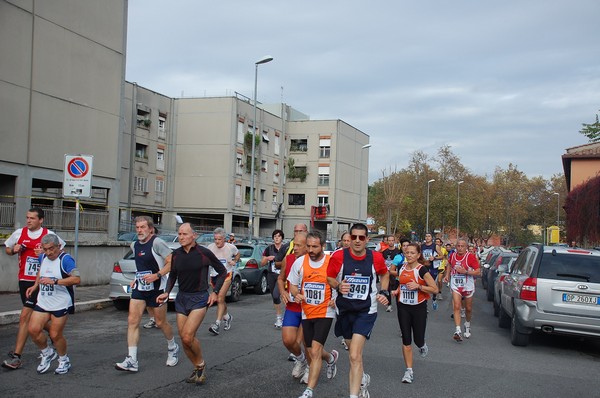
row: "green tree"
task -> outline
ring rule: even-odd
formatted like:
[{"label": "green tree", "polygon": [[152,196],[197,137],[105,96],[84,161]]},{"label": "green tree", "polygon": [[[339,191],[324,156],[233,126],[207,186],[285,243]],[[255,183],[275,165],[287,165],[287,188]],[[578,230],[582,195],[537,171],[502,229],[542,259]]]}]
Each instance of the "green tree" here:
[{"label": "green tree", "polygon": [[596,142],[600,141],[600,123],[598,114],[596,113],[595,122],[590,124],[582,123],[582,128],[579,132],[584,135],[589,139],[589,142]]}]

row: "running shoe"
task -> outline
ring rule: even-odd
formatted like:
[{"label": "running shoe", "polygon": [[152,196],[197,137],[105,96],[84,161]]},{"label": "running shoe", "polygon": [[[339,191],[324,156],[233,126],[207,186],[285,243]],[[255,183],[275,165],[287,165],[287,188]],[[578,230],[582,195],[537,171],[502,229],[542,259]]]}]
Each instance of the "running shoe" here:
[{"label": "running shoe", "polygon": [[295,378],[300,378],[303,376],[304,372],[308,365],[306,359],[304,360],[296,360],[292,371],[292,376]]},{"label": "running shoe", "polygon": [[219,325],[217,323],[213,323],[209,328],[209,332],[210,332],[215,335],[219,335]]},{"label": "running shoe", "polygon": [[115,364],[115,368],[118,370],[123,371],[138,372],[138,361],[133,359],[131,356],[127,356],[123,362]]},{"label": "running shoe", "polygon": [[227,318],[224,318],[223,320],[224,330],[228,331],[229,329],[230,331],[232,318],[231,314],[227,314]]},{"label": "running shoe", "polygon": [[327,379],[331,379],[335,377],[337,372],[337,368],[336,364],[339,356],[339,354],[337,350],[333,350],[332,349],[331,354],[333,357],[333,359],[331,363],[328,362],[326,365],[327,366],[326,373]]},{"label": "running shoe", "polygon": [[465,318],[466,314],[465,313],[465,309],[463,308],[462,307],[460,311],[461,317],[461,318]]},{"label": "running shoe", "polygon": [[274,326],[276,329],[281,329],[283,324],[283,322],[282,317],[278,316],[276,319],[276,323],[275,321]]},{"label": "running shoe", "polygon": [[421,357],[425,358],[428,354],[428,348],[427,344],[424,344],[424,346],[419,348],[419,350]]},{"label": "running shoe", "polygon": [[288,356],[288,361],[292,362],[296,362],[296,356],[292,353],[291,352]]},{"label": "running shoe", "polygon": [[403,378],[402,379],[402,383],[411,384],[413,381],[414,376],[413,375],[413,371],[409,369],[407,369],[404,374]]},{"label": "running shoe", "polygon": [[348,350],[349,349],[347,344],[344,338],[345,337],[341,337],[341,343],[345,350]]},{"label": "running shoe", "polygon": [[172,367],[177,365],[178,361],[178,357],[180,349],[179,345],[176,343],[174,348],[172,349],[168,349],[168,359],[167,357],[166,365]]},{"label": "running shoe", "polygon": [[462,334],[460,331],[456,331],[453,336],[453,339],[457,342],[461,342],[463,341]]},{"label": "running shoe", "polygon": [[438,308],[438,305],[437,300],[432,300],[432,308],[435,312]]},{"label": "running shoe", "polygon": [[442,295],[440,294],[437,295],[437,300],[442,301],[443,299]]},{"label": "running shoe", "polygon": [[301,378],[300,383],[304,384],[308,384],[309,372],[309,368],[307,365]]},{"label": "running shoe", "polygon": [[200,367],[202,368],[195,368],[190,376],[186,380],[187,383],[192,383],[201,385],[205,383],[206,382],[205,367],[205,366]]},{"label": "running shoe", "polygon": [[299,398],[312,398],[313,396],[313,394],[312,389],[307,388]]},{"label": "running shoe", "polygon": [[48,370],[52,361],[56,359],[58,356],[55,350],[53,348],[50,353],[48,355],[44,355],[42,352],[42,357],[40,363],[37,368],[37,372],[40,374],[46,373]]},{"label": "running shoe", "polygon": [[464,337],[468,339],[469,338],[471,337],[471,330],[470,326],[466,326],[465,324],[465,328]]},{"label": "running shoe", "polygon": [[390,305],[388,305],[386,309],[386,312],[392,312],[392,306]]},{"label": "running shoe", "polygon": [[359,394],[359,398],[369,398],[370,396],[369,392],[368,391],[368,387],[370,384],[370,377],[368,374],[364,373],[363,373]]},{"label": "running shoe", "polygon": [[71,364],[69,358],[65,356],[65,359],[59,359],[58,366],[55,370],[55,374],[66,374],[69,370],[71,368]]},{"label": "running shoe", "polygon": [[21,367],[22,365],[22,361],[20,356],[11,351],[8,355],[10,357],[2,362],[2,367],[15,370]]},{"label": "running shoe", "polygon": [[156,328],[158,327],[154,318],[150,318],[143,326],[143,328],[147,329]]}]

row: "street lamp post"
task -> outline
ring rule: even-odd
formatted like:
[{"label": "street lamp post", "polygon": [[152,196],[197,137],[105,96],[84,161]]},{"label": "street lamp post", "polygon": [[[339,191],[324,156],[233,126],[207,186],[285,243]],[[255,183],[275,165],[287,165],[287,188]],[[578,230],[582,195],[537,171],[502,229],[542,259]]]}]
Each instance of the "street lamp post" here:
[{"label": "street lamp post", "polygon": [[557,192],[555,192],[552,194],[557,196],[557,215],[556,219],[557,227],[559,227],[560,215],[559,217],[560,211],[560,194]]},{"label": "street lamp post", "polygon": [[264,56],[264,57],[255,62],[255,71],[254,94],[253,108],[254,114],[252,137],[251,150],[250,189],[249,218],[248,222],[249,240],[254,235],[253,230],[254,206],[254,191],[255,169],[255,153],[256,129],[258,128],[257,115],[257,84],[258,66],[261,64],[267,63],[273,60],[273,56]]},{"label": "street lamp post", "polygon": [[465,182],[462,180],[457,182],[457,224],[456,231],[457,241],[458,243],[459,235],[459,229],[460,209],[460,185]]},{"label": "street lamp post", "polygon": [[427,198],[426,217],[426,229],[425,234],[429,233],[429,198],[430,188],[430,184],[436,180],[434,179],[432,179],[427,182]]},{"label": "street lamp post", "polygon": [[359,171],[360,169],[360,175],[359,196],[359,201],[358,218],[358,222],[361,222],[362,218],[361,219],[362,211],[362,200],[363,178],[363,150],[367,149],[371,147],[371,144],[366,144],[361,147],[360,164]]}]

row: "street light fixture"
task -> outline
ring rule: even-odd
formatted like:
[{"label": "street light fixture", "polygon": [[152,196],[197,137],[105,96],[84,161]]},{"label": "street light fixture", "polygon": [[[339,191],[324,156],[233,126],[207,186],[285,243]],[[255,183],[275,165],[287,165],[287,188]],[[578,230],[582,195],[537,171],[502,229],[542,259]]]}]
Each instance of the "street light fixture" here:
[{"label": "street light fixture", "polygon": [[432,179],[427,182],[427,199],[426,218],[426,229],[425,234],[429,233],[429,202],[430,184],[433,182],[435,182],[435,179]]},{"label": "street light fixture", "polygon": [[459,235],[459,229],[460,209],[460,185],[464,183],[464,181],[462,180],[457,182],[457,224],[456,231],[457,241],[458,243]]},{"label": "street light fixture", "polygon": [[254,96],[253,107],[254,113],[252,137],[251,150],[250,189],[250,195],[249,218],[248,222],[249,238],[254,237],[253,229],[254,207],[254,191],[255,169],[255,151],[256,131],[258,127],[257,116],[257,85],[258,65],[267,63],[273,60],[273,56],[264,56],[264,57],[255,62]]},{"label": "street light fixture", "polygon": [[363,150],[370,148],[373,145],[369,144],[368,144],[361,146],[360,166],[360,176],[359,195],[359,199],[358,220],[359,223],[362,219],[361,217],[362,213],[362,199],[363,177]]}]

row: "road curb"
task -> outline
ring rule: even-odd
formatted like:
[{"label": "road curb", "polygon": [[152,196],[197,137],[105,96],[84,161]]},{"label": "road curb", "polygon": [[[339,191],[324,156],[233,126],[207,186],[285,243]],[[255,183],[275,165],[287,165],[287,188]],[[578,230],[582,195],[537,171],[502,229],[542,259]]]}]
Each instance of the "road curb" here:
[{"label": "road curb", "polygon": [[[95,300],[92,300],[80,302],[76,302],[75,307],[75,313],[86,311],[93,310],[99,310],[107,307],[111,305],[112,301],[109,299],[99,299]],[[19,323],[19,319],[21,310],[14,311],[0,312],[0,325],[7,325],[17,323]]]}]

